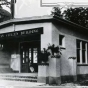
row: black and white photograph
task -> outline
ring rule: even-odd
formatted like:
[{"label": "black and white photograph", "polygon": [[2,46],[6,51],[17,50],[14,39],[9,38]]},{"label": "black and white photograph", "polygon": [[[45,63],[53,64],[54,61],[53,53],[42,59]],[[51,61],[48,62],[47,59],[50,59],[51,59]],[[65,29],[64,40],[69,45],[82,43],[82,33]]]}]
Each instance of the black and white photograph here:
[{"label": "black and white photograph", "polygon": [[61,88],[65,87],[70,88],[87,88],[88,86],[88,0],[35,0],[0,0],[0,88],[33,88],[31,87],[40,88]]}]

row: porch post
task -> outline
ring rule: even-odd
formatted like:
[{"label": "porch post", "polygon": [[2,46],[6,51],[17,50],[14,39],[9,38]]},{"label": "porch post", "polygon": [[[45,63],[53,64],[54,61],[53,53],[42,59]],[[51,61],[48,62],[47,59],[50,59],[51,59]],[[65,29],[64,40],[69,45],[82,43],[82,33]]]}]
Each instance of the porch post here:
[{"label": "porch post", "polygon": [[69,67],[70,69],[69,70],[70,74],[73,78],[72,77],[73,81],[77,81],[77,64],[76,57],[69,57]]},{"label": "porch post", "polygon": [[44,83],[48,84],[49,82],[49,75],[48,70],[49,64],[47,63],[48,64],[42,63],[38,65],[38,81],[36,82]]},{"label": "porch post", "polygon": [[21,73],[21,59],[20,54],[18,55],[19,59],[19,73]]},{"label": "porch post", "polygon": [[60,71],[61,73],[60,68],[60,58],[49,58],[49,84],[53,84],[60,85],[61,83],[61,76]]}]

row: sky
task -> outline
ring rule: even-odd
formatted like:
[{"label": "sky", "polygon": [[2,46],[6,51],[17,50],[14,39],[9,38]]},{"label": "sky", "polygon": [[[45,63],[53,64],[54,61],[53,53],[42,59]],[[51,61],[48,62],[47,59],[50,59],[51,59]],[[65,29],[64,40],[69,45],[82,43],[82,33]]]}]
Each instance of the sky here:
[{"label": "sky", "polygon": [[41,7],[40,4],[40,0],[18,0],[15,7],[16,7],[15,10],[15,17],[17,18],[21,17],[19,18],[23,17],[27,17],[36,16],[49,15],[52,9],[52,7]]},{"label": "sky", "polygon": [[[29,17],[36,16],[49,15],[51,13],[52,7],[51,7],[47,5],[48,6],[43,6],[43,4],[42,5],[41,7],[40,2],[41,0],[17,0],[16,4],[15,5],[15,18]],[[84,4],[82,3],[87,4],[88,7],[88,0],[42,0],[42,4],[43,3],[54,3],[67,2],[72,2]],[[3,8],[9,11],[9,9],[4,6]]]}]

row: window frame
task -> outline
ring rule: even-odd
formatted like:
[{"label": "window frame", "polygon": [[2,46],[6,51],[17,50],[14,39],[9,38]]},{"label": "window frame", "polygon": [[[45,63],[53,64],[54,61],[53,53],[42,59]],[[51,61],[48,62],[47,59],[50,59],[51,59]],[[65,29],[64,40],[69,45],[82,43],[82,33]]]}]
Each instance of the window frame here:
[{"label": "window frame", "polygon": [[[88,64],[88,42],[83,40],[77,39],[76,42],[76,54],[77,56],[77,51],[79,48],[80,52],[80,59],[79,57],[80,61],[81,62],[77,62],[77,64]],[[85,51],[85,62],[83,62],[83,57],[82,59],[83,51]],[[77,42],[80,41],[80,48],[77,47]],[[83,49],[82,44],[83,46],[83,41],[85,44],[85,49]]]},{"label": "window frame", "polygon": [[[65,35],[59,34],[59,46],[63,48],[65,48]],[[63,37],[61,40],[62,44],[60,44],[60,38]]]}]

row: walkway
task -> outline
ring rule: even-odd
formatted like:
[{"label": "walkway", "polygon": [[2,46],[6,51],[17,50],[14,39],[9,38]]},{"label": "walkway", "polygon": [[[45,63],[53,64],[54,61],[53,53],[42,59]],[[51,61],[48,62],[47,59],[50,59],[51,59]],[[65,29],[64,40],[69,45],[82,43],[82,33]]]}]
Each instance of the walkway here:
[{"label": "walkway", "polygon": [[27,82],[15,81],[2,80],[0,80],[0,88],[26,88],[33,87],[46,85],[43,83],[39,83],[31,82]]}]

